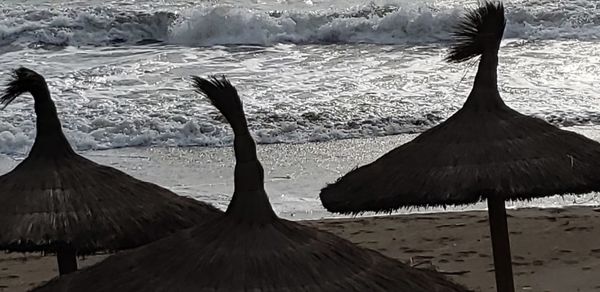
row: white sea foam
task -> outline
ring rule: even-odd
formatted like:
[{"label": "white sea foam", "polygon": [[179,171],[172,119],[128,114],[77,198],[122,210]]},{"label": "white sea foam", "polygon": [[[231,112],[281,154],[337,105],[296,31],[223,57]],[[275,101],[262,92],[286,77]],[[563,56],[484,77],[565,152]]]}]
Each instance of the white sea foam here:
[{"label": "white sea foam", "polygon": [[[30,6],[19,3],[0,2],[0,72],[5,73],[21,65],[28,66],[44,75],[49,84],[67,136],[78,150],[144,146],[209,146],[230,145],[232,136],[222,117],[190,88],[189,75],[227,74],[243,96],[250,127],[259,143],[297,143],[420,132],[437,124],[459,108],[470,89],[473,72],[464,66],[442,63],[449,29],[459,11],[454,1],[393,1],[370,3],[328,0],[314,0],[311,4],[298,0],[257,5],[241,2],[218,4],[178,1],[163,4],[159,1],[135,1],[115,0],[75,3],[52,0],[53,4]],[[499,82],[501,93],[508,104],[523,112],[540,117],[559,126],[600,126],[600,78],[600,53],[594,40],[600,33],[597,3],[593,1],[528,1],[507,3],[508,26],[500,53]],[[31,97],[24,95],[0,113],[0,153],[21,155],[28,150],[36,134]],[[223,44],[259,44],[229,46]]]},{"label": "white sea foam", "polygon": [[[232,144],[232,134],[226,126],[219,121],[213,120],[178,122],[147,121],[143,120],[114,122],[102,121],[92,120],[90,124],[78,130],[68,129],[74,125],[68,124],[65,130],[66,135],[73,145],[79,150],[104,149],[145,146],[220,146]],[[437,123],[441,118],[434,116],[425,117],[421,119],[389,119],[357,120],[348,122],[336,121],[313,121],[307,120],[303,117],[294,117],[297,121],[288,121],[257,123],[256,119],[260,120],[267,117],[258,117],[254,116],[251,122],[254,136],[257,142],[262,144],[281,143],[296,143],[317,142],[353,138],[385,136],[389,135],[420,132]],[[0,123],[0,153],[11,154],[22,154],[28,151],[35,137],[35,130],[31,127],[26,127],[27,123],[16,126],[6,123]],[[554,114],[545,118],[559,125],[600,125],[600,117],[586,117],[570,116],[566,113],[561,116]]]},{"label": "white sea foam", "polygon": [[[463,11],[459,6],[433,2],[411,2],[404,1],[377,5],[372,3],[342,8],[289,9],[280,11],[230,4],[218,4],[207,3],[196,6],[176,7],[171,10],[166,6],[152,7],[124,5],[82,6],[71,7],[66,5],[57,8],[20,6],[0,11],[0,25],[1,45],[20,44],[42,47],[56,46],[105,45],[145,43],[155,41],[196,46],[242,44],[271,45],[279,43],[312,44],[368,43],[382,44],[427,43],[446,41],[457,16]],[[507,24],[506,37],[534,40],[545,39],[598,39],[600,35],[600,9],[594,1],[570,1],[557,4],[552,1],[538,1],[541,3],[523,2],[507,4]]]}]

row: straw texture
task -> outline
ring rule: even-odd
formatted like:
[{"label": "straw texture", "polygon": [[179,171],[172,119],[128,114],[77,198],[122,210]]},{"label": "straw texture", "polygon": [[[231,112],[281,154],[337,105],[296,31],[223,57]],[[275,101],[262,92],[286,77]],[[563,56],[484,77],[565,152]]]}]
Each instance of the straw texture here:
[{"label": "straw texture", "polygon": [[[556,194],[581,193],[600,190],[600,144],[579,134],[559,129],[539,119],[523,115],[505,105],[497,91],[498,46],[488,44],[499,44],[504,23],[502,4],[489,2],[477,10],[473,10],[461,20],[461,25],[466,31],[456,33],[458,37],[455,47],[450,50],[449,61],[468,60],[474,53],[481,54],[479,65],[473,88],[463,107],[444,122],[423,133],[413,140],[391,151],[372,163],[353,170],[322,190],[320,196],[322,203],[330,212],[359,213],[365,211],[386,212],[409,206],[437,206],[474,203],[492,196],[509,200],[524,200]],[[496,27],[482,26],[477,23],[494,23]],[[474,27],[483,28],[481,33],[471,31]],[[465,35],[472,35],[472,41],[465,40]],[[464,21],[473,21],[470,26]],[[490,34],[499,39],[490,39]],[[487,46],[477,42],[487,42]]]},{"label": "straw texture", "polygon": [[295,291],[315,292],[320,291],[342,292],[351,291],[388,291],[403,292],[468,291],[452,283],[435,272],[419,270],[385,257],[373,251],[361,249],[336,236],[288,221],[279,219],[269,224],[249,224],[238,221],[227,215],[218,220],[134,250],[114,255],[95,266],[57,279],[34,291],[193,291],[270,291],[274,292]]},{"label": "straw texture", "polygon": [[504,15],[504,8],[501,2],[495,2],[483,1],[483,5],[476,9],[468,9],[466,14],[459,21],[452,32],[454,43],[445,59],[447,62],[454,62],[458,63],[466,61],[482,54],[486,51],[494,52],[498,51],[503,34],[506,22]]},{"label": "straw texture", "polygon": [[215,218],[221,212],[208,204],[178,196],[165,188],[136,179],[116,169],[98,164],[76,154],[64,136],[44,79],[40,74],[25,68],[18,68],[0,100],[5,106],[25,91],[34,95],[37,118],[37,136],[28,157],[11,171],[0,177],[0,249],[21,252],[44,251],[53,252],[62,247],[68,246],[81,255],[98,251],[111,251],[136,247],[163,237],[171,233]]},{"label": "straw texture", "polygon": [[437,272],[415,269],[370,250],[359,248],[347,241],[329,233],[278,218],[273,212],[263,186],[263,171],[257,158],[254,143],[248,131],[239,98],[233,87],[224,78],[210,80],[195,78],[194,84],[198,91],[206,95],[231,123],[235,134],[234,146],[236,154],[235,189],[232,201],[226,213],[213,221],[139,248],[112,256],[100,264],[52,281],[34,291],[198,291],[221,291],[303,292],[390,291],[405,292],[468,291],[462,287],[447,280]]}]

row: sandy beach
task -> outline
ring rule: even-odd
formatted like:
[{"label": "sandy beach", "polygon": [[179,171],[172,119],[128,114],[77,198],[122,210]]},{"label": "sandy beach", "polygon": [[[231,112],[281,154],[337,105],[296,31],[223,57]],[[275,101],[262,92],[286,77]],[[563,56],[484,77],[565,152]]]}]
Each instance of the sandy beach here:
[{"label": "sandy beach", "polygon": [[[434,268],[475,291],[495,291],[489,232],[486,212],[478,211],[420,214],[302,221],[307,224],[332,232],[364,247],[375,249],[389,256],[422,268]],[[513,265],[517,291],[582,292],[600,291],[600,208],[586,207],[568,207],[563,209],[526,209],[510,210],[508,219],[513,256]],[[0,259],[0,291],[7,292],[24,291],[54,277],[57,273],[55,258],[38,254],[1,254]],[[80,259],[80,266],[88,266],[104,259],[106,254]]]},{"label": "sandy beach", "polygon": [[[491,245],[486,211],[463,212],[413,215],[319,221],[310,223],[348,239],[362,246],[378,250],[384,254],[421,267],[433,267],[448,274],[452,279],[476,291],[495,291],[494,273],[491,255]],[[513,269],[517,291],[549,291],[553,292],[600,291],[600,230],[597,225],[600,221],[600,209],[585,207],[570,207],[563,209],[521,209],[508,211],[508,220],[512,249]]]}]

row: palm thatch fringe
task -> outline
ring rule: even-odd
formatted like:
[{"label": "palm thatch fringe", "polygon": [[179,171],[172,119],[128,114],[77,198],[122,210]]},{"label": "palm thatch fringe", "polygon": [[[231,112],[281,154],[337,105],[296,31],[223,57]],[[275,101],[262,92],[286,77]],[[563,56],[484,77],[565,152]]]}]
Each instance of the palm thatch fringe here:
[{"label": "palm thatch fringe", "polygon": [[75,254],[83,255],[100,251],[112,251],[136,247],[163,237],[171,233],[215,218],[221,212],[208,204],[178,196],[165,188],[136,179],[116,169],[98,164],[76,154],[72,149],[65,137],[46,83],[43,77],[34,71],[24,68],[18,68],[0,100],[5,107],[22,93],[29,92],[34,97],[37,129],[35,142],[27,158],[7,174],[0,176],[0,250],[23,252],[41,251],[58,253],[61,271],[72,271]]},{"label": "palm thatch fringe", "polygon": [[322,203],[329,211],[344,213],[358,213],[366,211],[387,212],[404,207],[416,206],[420,207],[471,204],[494,196],[509,200],[526,200],[556,194],[586,193],[600,190],[600,144],[579,134],[559,129],[539,119],[523,115],[504,106],[493,111],[482,111],[465,107],[446,121],[386,154],[372,163],[353,170],[322,190],[320,195]]},{"label": "palm thatch fringe", "polygon": [[447,280],[439,273],[417,269],[383,256],[375,251],[360,248],[335,235],[276,217],[270,205],[264,187],[263,171],[257,158],[254,142],[248,131],[240,100],[234,88],[225,78],[208,80],[195,77],[195,86],[198,91],[207,96],[234,127],[236,160],[234,196],[227,212],[215,220],[137,249],[112,256],[100,264],[52,281],[34,291],[40,292],[49,291],[189,291],[234,292],[251,291],[274,292],[335,292],[358,291],[439,292],[468,291],[462,287]]}]

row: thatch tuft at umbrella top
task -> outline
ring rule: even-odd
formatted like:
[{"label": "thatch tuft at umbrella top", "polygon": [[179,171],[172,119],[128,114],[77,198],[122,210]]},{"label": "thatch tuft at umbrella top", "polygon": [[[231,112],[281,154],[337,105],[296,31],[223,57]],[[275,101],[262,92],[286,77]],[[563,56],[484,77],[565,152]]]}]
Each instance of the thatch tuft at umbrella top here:
[{"label": "thatch tuft at umbrella top", "polygon": [[75,153],[63,133],[56,109],[43,76],[27,68],[20,68],[14,71],[14,75],[0,98],[0,102],[5,106],[12,102],[16,97],[26,92],[30,92],[35,101],[35,106],[37,133],[34,144],[27,158],[7,174],[0,176],[0,250],[23,252],[45,251],[59,254],[59,271],[63,274],[76,269],[76,254],[83,255],[100,251],[113,251],[136,247],[161,238],[171,233],[206,221],[217,216],[221,212],[210,205],[189,198],[181,197],[168,190],[157,185],[139,180],[116,169],[95,163]]},{"label": "thatch tuft at umbrella top", "polygon": [[207,80],[195,76],[194,85],[198,92],[208,97],[212,103],[226,118],[233,129],[235,136],[234,145],[236,160],[233,198],[225,214],[212,221],[134,250],[114,255],[92,267],[52,281],[33,291],[197,291],[228,292],[232,291],[293,292],[323,291],[332,292],[361,291],[436,292],[468,291],[462,287],[447,280],[436,272],[416,269],[386,257],[374,251],[360,248],[343,239],[326,232],[278,218],[273,211],[264,188],[263,169],[257,157],[255,145],[247,126],[241,102],[235,88],[224,78]]}]

